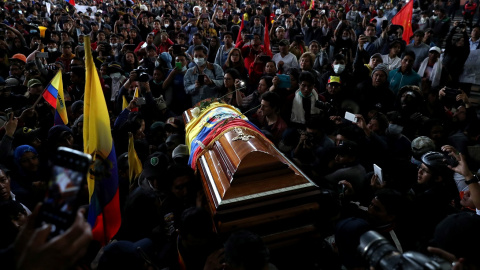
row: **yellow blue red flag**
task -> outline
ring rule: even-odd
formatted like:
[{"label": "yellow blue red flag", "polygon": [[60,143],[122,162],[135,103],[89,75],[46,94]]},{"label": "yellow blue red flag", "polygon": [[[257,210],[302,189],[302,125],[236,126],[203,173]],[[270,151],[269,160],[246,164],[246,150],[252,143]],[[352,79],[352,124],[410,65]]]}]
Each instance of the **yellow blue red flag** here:
[{"label": "yellow blue red flag", "polygon": [[121,224],[118,177],[116,156],[110,129],[110,120],[108,111],[98,75],[92,56],[90,37],[85,35],[84,42],[86,70],[86,78],[84,102],[84,125],[83,130],[84,148],[84,152],[91,155],[94,162],[91,169],[88,174],[88,185],[90,202],[88,216],[88,221],[92,228],[93,238],[98,241],[103,245],[107,244],[118,231]]},{"label": "yellow blue red flag", "polygon": [[130,133],[129,136],[128,155],[129,175],[130,182],[131,182],[140,175],[143,169],[142,166],[140,159],[139,159],[134,147],[134,141],[133,134]]},{"label": "yellow blue red flag", "polygon": [[61,70],[59,70],[48,86],[46,88],[43,94],[44,99],[55,109],[54,121],[54,125],[68,125],[68,118],[65,104],[64,99],[63,87],[62,74]]}]

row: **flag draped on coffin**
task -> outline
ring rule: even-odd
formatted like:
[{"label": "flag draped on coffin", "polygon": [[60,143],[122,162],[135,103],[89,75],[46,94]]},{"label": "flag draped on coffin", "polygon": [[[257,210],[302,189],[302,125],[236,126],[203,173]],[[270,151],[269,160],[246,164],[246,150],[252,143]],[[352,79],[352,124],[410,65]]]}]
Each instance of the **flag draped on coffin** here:
[{"label": "flag draped on coffin", "polygon": [[119,199],[118,176],[116,156],[111,133],[109,115],[97,71],[93,61],[89,36],[84,37],[86,70],[86,79],[84,105],[84,126],[83,130],[84,148],[84,153],[91,154],[94,163],[88,175],[88,185],[90,202],[88,216],[88,221],[92,227],[93,238],[98,241],[103,245],[107,244],[118,231],[121,225],[121,221]]},{"label": "flag draped on coffin", "polygon": [[402,39],[408,44],[409,44],[409,40],[410,38],[413,34],[412,26],[411,26],[413,10],[413,0],[410,0],[391,20],[392,24],[398,25],[402,26],[404,30],[403,32]]},{"label": "flag draped on coffin", "polygon": [[59,70],[48,86],[46,88],[43,94],[44,99],[55,109],[54,121],[54,125],[68,125],[68,118],[66,108],[64,101],[62,74],[61,70]]},{"label": "flag draped on coffin", "polygon": [[235,107],[222,103],[214,102],[197,117],[188,123],[186,127],[186,144],[189,148],[190,156],[188,164],[194,169],[196,169],[196,161],[201,155],[204,149],[217,138],[226,132],[236,127],[239,127],[250,130],[263,137],[268,140],[258,128],[252,123],[239,111]]}]

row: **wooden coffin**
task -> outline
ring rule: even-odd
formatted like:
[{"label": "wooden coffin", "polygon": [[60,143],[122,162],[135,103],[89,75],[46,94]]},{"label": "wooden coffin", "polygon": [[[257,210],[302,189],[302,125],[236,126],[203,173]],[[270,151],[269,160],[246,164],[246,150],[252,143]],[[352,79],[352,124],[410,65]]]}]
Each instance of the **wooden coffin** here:
[{"label": "wooden coffin", "polygon": [[[270,141],[253,130],[235,127],[222,134],[203,151],[196,161],[197,172],[201,175],[202,183],[208,203],[218,233],[226,233],[240,229],[249,229],[275,242],[287,235],[296,237],[300,234],[310,233],[314,231],[312,224],[318,214],[319,206],[317,202],[320,195],[320,189],[276,148]],[[185,112],[183,116],[187,124],[193,119],[191,109]]]}]

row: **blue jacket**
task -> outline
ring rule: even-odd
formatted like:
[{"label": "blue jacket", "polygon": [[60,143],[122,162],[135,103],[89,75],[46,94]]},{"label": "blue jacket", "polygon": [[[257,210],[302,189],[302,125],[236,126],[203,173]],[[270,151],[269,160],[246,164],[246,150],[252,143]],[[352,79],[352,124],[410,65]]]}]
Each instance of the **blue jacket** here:
[{"label": "blue jacket", "polygon": [[397,95],[399,91],[403,86],[412,85],[420,86],[421,81],[421,77],[412,69],[411,69],[404,74],[399,70],[402,68],[398,68],[389,72],[388,79],[389,84],[390,82],[390,89],[395,93],[393,94]]}]

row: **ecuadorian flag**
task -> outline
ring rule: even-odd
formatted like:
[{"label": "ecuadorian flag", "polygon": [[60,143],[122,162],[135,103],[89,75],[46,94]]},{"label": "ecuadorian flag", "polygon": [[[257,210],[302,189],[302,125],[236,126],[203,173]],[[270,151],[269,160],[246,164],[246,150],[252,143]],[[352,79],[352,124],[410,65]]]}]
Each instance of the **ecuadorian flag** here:
[{"label": "ecuadorian flag", "polygon": [[116,156],[111,133],[109,115],[97,71],[95,67],[92,55],[90,37],[86,35],[84,39],[85,48],[86,80],[84,102],[84,126],[83,130],[84,148],[84,152],[91,155],[94,162],[88,174],[88,185],[90,202],[88,216],[88,221],[92,228],[93,238],[98,241],[104,246],[113,238],[120,228],[121,222],[119,199],[119,191],[117,165]]},{"label": "ecuadorian flag", "polygon": [[42,94],[44,98],[54,109],[55,107],[54,125],[68,125],[68,120],[66,108],[64,100],[62,73],[60,69]]}]

